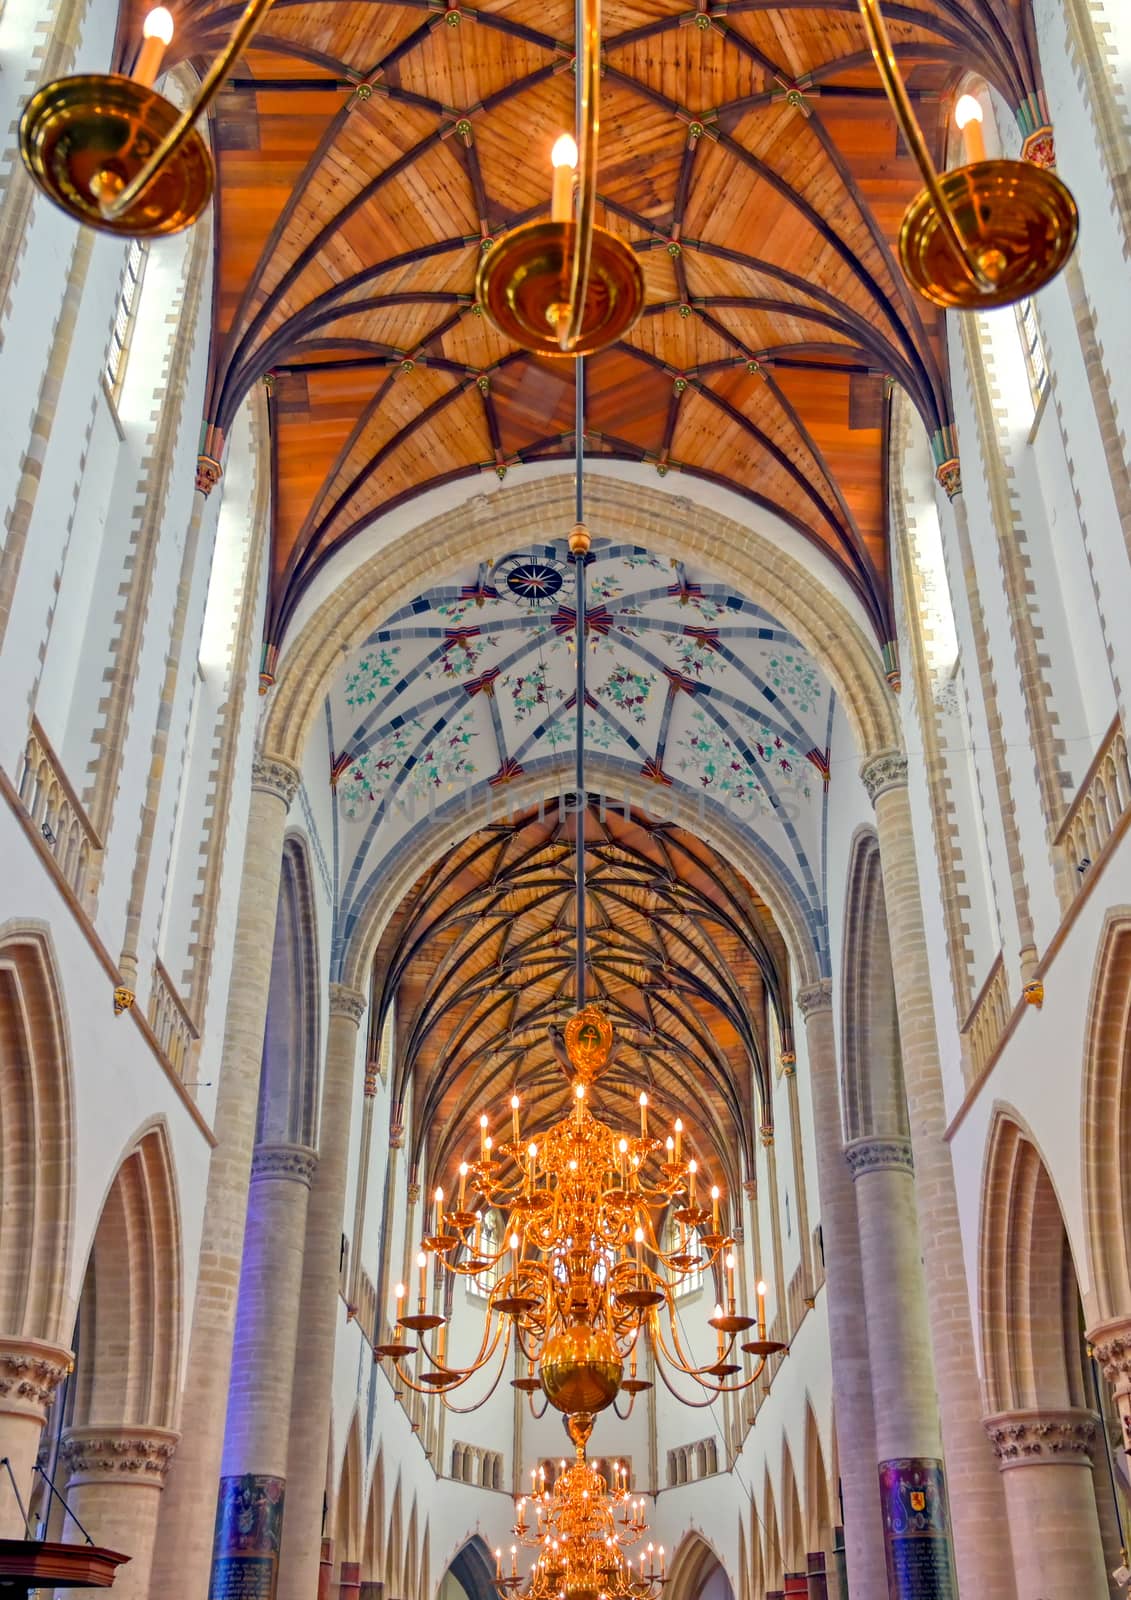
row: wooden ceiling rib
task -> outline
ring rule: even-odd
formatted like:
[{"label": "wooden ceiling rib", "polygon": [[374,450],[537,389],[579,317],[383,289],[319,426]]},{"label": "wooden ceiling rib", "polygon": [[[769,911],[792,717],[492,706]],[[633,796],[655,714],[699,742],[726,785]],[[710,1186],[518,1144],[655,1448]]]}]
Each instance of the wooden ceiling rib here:
[{"label": "wooden ceiling rib", "polygon": [[[474,274],[487,240],[547,208],[550,143],[573,119],[571,0],[278,0],[217,106],[213,127],[218,164],[218,265],[209,420],[225,429],[250,384],[271,373],[277,492],[268,639],[278,645],[300,594],[321,565],[381,512],[443,481],[572,453],[573,375],[570,363],[534,359],[507,346],[474,307]],[[645,271],[648,313],[620,345],[590,362],[587,448],[715,481],[782,516],[843,573],[884,641],[892,632],[883,484],[887,377],[906,388],[932,433],[949,420],[940,317],[911,294],[894,263],[893,236],[919,180],[874,75],[853,0],[606,0],[599,221],[629,241]],[[930,141],[939,146],[952,91],[964,72],[979,72],[1016,107],[1039,88],[1022,0],[889,0],[888,25]],[[218,50],[239,12],[237,5],[185,0],[174,49],[201,64]],[[123,19],[123,40],[137,37],[142,3]]]},{"label": "wooden ceiling rib", "polygon": [[[781,1015],[788,1039],[788,975],[784,945],[764,903],[711,849],[676,828],[591,807],[586,823],[590,994],[614,1020],[619,1040],[613,1063],[597,1087],[598,1115],[631,1116],[643,1087],[659,1124],[690,1115],[688,1138],[701,1163],[733,1193],[752,1169],[759,1128],[773,1124],[767,1006]],[[569,1108],[569,1088],[546,1029],[571,1012],[574,993],[574,819],[551,809],[472,835],[418,882],[387,931],[376,958],[384,984],[371,1021],[371,1055],[392,997],[396,996],[393,1101],[401,1113],[410,1106],[409,1160],[428,1184],[445,1181],[477,1137],[480,1111],[499,1122],[519,1077],[527,1124],[542,1128]]]}]

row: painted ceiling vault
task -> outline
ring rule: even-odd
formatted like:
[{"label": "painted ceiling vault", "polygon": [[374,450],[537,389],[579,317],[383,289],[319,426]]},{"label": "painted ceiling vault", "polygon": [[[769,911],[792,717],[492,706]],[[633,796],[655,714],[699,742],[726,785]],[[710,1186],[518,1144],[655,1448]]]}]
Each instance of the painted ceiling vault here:
[{"label": "painted ceiling vault", "polygon": [[[723,815],[746,836],[792,901],[818,952],[827,949],[824,914],[825,829],[835,706],[833,691],[809,654],[761,606],[638,547],[596,540],[587,564],[587,687],[585,725],[591,790],[616,805],[619,773],[652,780],[661,817],[665,793],[679,795],[681,815]],[[493,790],[503,815],[508,781],[545,771],[550,791],[572,787],[576,665],[575,568],[562,541],[536,541],[420,595],[392,616],[348,656],[328,706],[339,837],[339,951],[348,943],[388,865],[439,814],[457,818],[467,797]]]},{"label": "painted ceiling vault", "polygon": [[[572,4],[570,0],[279,0],[220,101],[212,128],[220,172],[215,218],[219,265],[208,422],[225,430],[251,383],[269,379],[276,488],[267,644],[277,647],[302,591],[326,560],[383,511],[433,486],[476,472],[512,474],[526,462],[573,455],[573,372],[569,363],[531,359],[496,336],[472,302],[475,270],[484,248],[508,226],[547,209],[551,141],[572,122]],[[590,362],[586,448],[719,482],[781,516],[846,576],[883,642],[892,635],[884,502],[886,379],[905,386],[933,434],[949,421],[939,318],[907,289],[893,261],[892,239],[918,181],[876,81],[853,0],[606,0],[599,222],[631,241],[647,277],[647,314],[623,342]],[[1023,116],[1040,88],[1019,0],[890,0],[891,34],[930,139],[937,147],[953,89],[964,71],[980,72]],[[173,53],[203,64],[222,46],[239,8],[228,0],[184,0]],[[121,38],[137,38],[139,17],[125,7]]]}]

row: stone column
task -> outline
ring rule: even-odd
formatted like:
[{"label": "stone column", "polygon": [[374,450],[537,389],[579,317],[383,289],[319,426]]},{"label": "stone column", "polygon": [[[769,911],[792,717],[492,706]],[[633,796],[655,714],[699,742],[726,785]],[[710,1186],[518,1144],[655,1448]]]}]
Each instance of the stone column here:
[{"label": "stone column", "polygon": [[1011,1411],[986,1418],[985,1426],[1002,1473],[1018,1592],[1023,1596],[1040,1596],[1042,1600],[1080,1600],[1106,1596],[1109,1592],[1093,1480],[1094,1451],[1102,1448],[1099,1419],[1091,1412],[1077,1409]]},{"label": "stone column", "polygon": [[[313,1150],[286,1143],[258,1145],[253,1156],[222,1464],[220,1499],[227,1506],[249,1474],[262,1487],[271,1504],[273,1540],[285,1516],[285,1485],[309,1191],[318,1160]],[[264,1551],[228,1550],[218,1522],[210,1592],[221,1595],[231,1592],[230,1570],[261,1559]]]},{"label": "stone column", "polygon": [[844,1158],[840,1111],[840,1095],[833,1022],[831,981],[825,979],[801,989],[796,1000],[805,1020],[811,1096],[813,1100],[820,1216],[824,1253],[838,1451],[844,1507],[846,1558],[851,1594],[880,1600],[886,1591],[885,1561],[876,1466],[877,1457],[859,1233],[853,1184]]},{"label": "stone column", "polygon": [[351,1114],[356,1091],[361,1088],[357,1067],[359,1026],[367,1006],[366,996],[334,982],[329,989],[330,1010],[321,1106],[319,1160],[308,1209],[297,1364],[303,1379],[293,1407],[288,1455],[288,1515],[284,1527],[279,1576],[279,1600],[307,1600],[317,1592],[335,1344],[339,1317],[338,1294],[340,1242],[345,1206]]},{"label": "stone column", "polygon": [[210,1161],[199,1257],[200,1262],[182,1403],[183,1435],[163,1499],[153,1566],[153,1592],[194,1600],[207,1592],[242,1255],[286,817],[299,782],[298,770],[284,760],[259,756],[254,760],[243,869],[231,963],[230,984],[214,1128],[218,1140]]},{"label": "stone column", "polygon": [[[8,1458],[26,1513],[33,1485],[33,1472],[47,1411],[56,1388],[74,1367],[71,1350],[29,1337],[0,1337],[0,1455]],[[22,1538],[26,1532],[6,1470],[0,1467],[0,1537]]]},{"label": "stone column", "polygon": [[899,1562],[894,1541],[901,1509],[913,1488],[931,1495],[931,1546],[922,1545],[933,1575],[924,1583],[923,1596],[949,1600],[953,1592],[953,1556],[944,1503],[939,1492],[944,1481],[941,1441],[915,1195],[910,1140],[897,1136],[877,1136],[852,1141],[844,1151],[855,1186],[867,1323],[882,1514],[890,1548],[889,1584],[892,1594],[903,1594]]},{"label": "stone column", "polygon": [[912,1456],[940,1461],[942,1450],[915,1198],[911,1145],[909,1139],[883,1136],[856,1140],[846,1146],[845,1156],[854,1181],[865,1299],[878,1462]]},{"label": "stone column", "polygon": [[875,810],[890,940],[918,1210],[926,1221],[920,1237],[959,1586],[965,1600],[1016,1600],[1009,1550],[1000,1535],[1005,1511],[1003,1488],[982,1423],[978,1374],[953,1167],[945,1137],[946,1114],[908,786],[906,756],[892,750],[865,762],[861,775]]},{"label": "stone column", "polygon": [[[131,1559],[115,1574],[114,1593],[118,1600],[147,1600],[161,1495],[179,1434],[159,1427],[93,1424],[65,1430],[60,1457],[70,1473],[66,1491],[67,1507],[97,1545],[127,1554]],[[72,1542],[84,1542],[84,1535],[74,1519],[67,1517],[62,1538]]]}]

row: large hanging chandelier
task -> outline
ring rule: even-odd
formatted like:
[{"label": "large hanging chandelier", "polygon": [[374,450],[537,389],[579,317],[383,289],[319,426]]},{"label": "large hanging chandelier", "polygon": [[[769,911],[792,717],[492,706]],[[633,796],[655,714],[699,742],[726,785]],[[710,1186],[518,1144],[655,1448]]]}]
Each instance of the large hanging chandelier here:
[{"label": "large hanging chandelier", "polygon": [[[685,1152],[680,1118],[664,1138],[649,1132],[647,1095],[641,1091],[639,1131],[616,1131],[591,1111],[592,1088],[612,1060],[613,1026],[598,1006],[586,1005],[586,950],[584,709],[586,704],[586,556],[590,547],[583,498],[584,364],[577,362],[576,523],[568,540],[576,571],[575,893],[577,910],[576,983],[578,1010],[565,1026],[561,1049],[571,1081],[569,1112],[542,1134],[522,1137],[519,1096],[511,1097],[510,1138],[496,1145],[486,1113],[480,1117],[478,1160],[461,1164],[455,1188],[434,1190],[431,1232],[422,1240],[415,1310],[402,1283],[395,1292],[396,1339],[376,1346],[374,1356],[395,1361],[398,1379],[412,1389],[447,1394],[481,1371],[495,1369],[481,1405],[499,1383],[513,1344],[526,1368],[512,1383],[566,1413],[593,1413],[653,1386],[637,1369],[642,1338],[666,1386],[681,1399],[670,1375],[690,1378],[709,1397],[748,1388],[783,1344],[766,1336],[764,1283],[758,1283],[756,1316],[737,1308],[735,1236],[727,1227],[723,1196]],[[447,1318],[442,1309],[447,1278],[475,1286],[488,1302],[480,1350],[465,1364],[453,1363],[446,1348]],[[676,1302],[682,1286],[701,1275],[713,1277],[718,1297],[709,1323],[715,1334],[713,1360],[698,1363],[683,1344]],[[497,1249],[483,1249],[481,1212],[487,1207],[502,1213],[506,1223]],[[754,1359],[750,1372],[734,1357],[740,1352]]]},{"label": "large hanging chandelier", "polygon": [[[495,1550],[495,1585],[503,1600],[658,1600],[667,1581],[664,1549],[648,1542],[635,1561],[625,1552],[642,1544],[648,1531],[642,1498],[634,1500],[628,1487],[627,1470],[615,1461],[611,1467],[611,1480],[586,1460],[586,1445],[594,1423],[592,1417],[574,1416],[566,1422],[576,1450],[573,1464],[563,1463],[550,1489],[533,1473],[532,1494],[517,1500],[509,1574],[504,1574],[502,1548]],[[526,1579],[518,1574],[518,1548],[533,1548],[539,1552]]]}]

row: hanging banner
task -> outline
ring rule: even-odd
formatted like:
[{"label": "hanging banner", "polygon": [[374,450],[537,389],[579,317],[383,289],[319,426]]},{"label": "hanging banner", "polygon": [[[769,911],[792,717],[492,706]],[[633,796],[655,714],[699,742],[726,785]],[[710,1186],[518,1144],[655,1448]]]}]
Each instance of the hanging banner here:
[{"label": "hanging banner", "polygon": [[221,1478],[217,1510],[209,1600],[275,1600],[284,1501],[285,1481],[279,1477],[247,1474]]},{"label": "hanging banner", "polygon": [[941,1461],[922,1458],[904,1458],[879,1464],[881,1507],[884,1521],[889,1600],[957,1600],[943,1465]]}]

